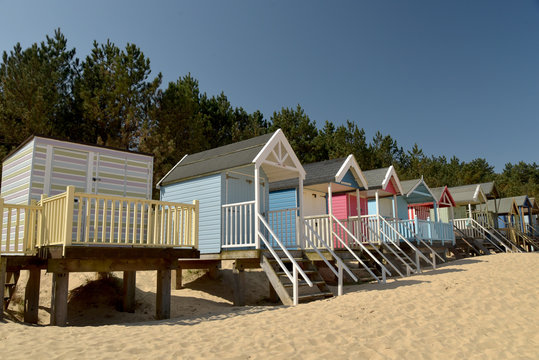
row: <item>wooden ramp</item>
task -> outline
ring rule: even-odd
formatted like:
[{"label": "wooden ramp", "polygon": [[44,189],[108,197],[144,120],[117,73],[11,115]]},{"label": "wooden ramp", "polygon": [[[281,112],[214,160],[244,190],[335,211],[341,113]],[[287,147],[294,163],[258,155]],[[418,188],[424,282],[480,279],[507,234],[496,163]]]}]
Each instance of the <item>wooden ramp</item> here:
[{"label": "wooden ramp", "polygon": [[[291,251],[294,260],[308,277],[313,284],[312,288],[304,279],[298,279],[297,284],[298,297],[298,302],[303,303],[333,297],[334,295],[328,287],[326,282],[322,277],[313,261],[309,260],[302,251]],[[262,253],[260,261],[260,265],[266,274],[271,285],[277,295],[284,305],[290,306],[294,304],[294,282],[290,280],[288,274],[282,269],[277,260],[268,253]],[[290,273],[293,273],[292,260],[283,254],[278,257]]]}]

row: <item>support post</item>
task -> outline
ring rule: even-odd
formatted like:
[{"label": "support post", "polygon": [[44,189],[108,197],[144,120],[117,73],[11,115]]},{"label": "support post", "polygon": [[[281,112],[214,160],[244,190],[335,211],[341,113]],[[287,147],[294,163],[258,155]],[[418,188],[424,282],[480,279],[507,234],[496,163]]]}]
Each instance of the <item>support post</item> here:
[{"label": "support post", "polygon": [[[0,319],[4,318],[3,317],[4,305],[4,298],[5,284],[7,271],[7,258],[3,257],[2,258],[0,253]],[[0,221],[1,224],[4,221]]]},{"label": "support post", "polygon": [[301,249],[305,249],[304,229],[305,229],[303,210],[303,179],[299,176],[298,195],[299,219],[299,238],[300,236],[299,243]]},{"label": "support post", "polygon": [[395,193],[393,196],[393,217],[396,221],[398,218],[398,209],[397,200],[397,196]]},{"label": "support post", "polygon": [[157,280],[156,303],[156,319],[160,320],[163,319],[169,319],[170,317],[171,288],[171,269],[169,268],[167,269],[157,270]]},{"label": "support post", "polygon": [[71,245],[72,239],[73,218],[74,208],[74,199],[75,187],[71,185],[67,186],[66,193],[67,194],[66,201],[66,220],[64,232],[65,232],[65,236],[63,246],[64,244],[64,256],[65,254],[65,247]]},{"label": "support post", "polygon": [[333,216],[332,195],[332,186],[331,181],[328,186],[328,193],[327,197],[328,205],[329,222],[329,244],[328,244],[332,249],[334,248],[333,233],[334,229],[333,225],[333,221],[332,214]]},{"label": "support post", "polygon": [[175,287],[174,285],[175,290],[179,290],[183,288],[182,281],[182,270],[180,267],[176,269],[174,273],[175,273],[174,281]]},{"label": "support post", "polygon": [[24,310],[24,322],[35,324],[39,323],[38,322],[39,297],[40,287],[40,282],[41,270],[37,267],[31,267],[29,270],[29,275],[28,280],[25,291]]},{"label": "support post", "polygon": [[244,269],[242,265],[235,262],[233,268],[234,292],[234,306],[245,306],[245,276]]},{"label": "support post", "polygon": [[124,312],[135,313],[135,301],[136,279],[136,271],[123,271],[123,301],[122,308]]},{"label": "support post", "polygon": [[343,294],[343,274],[343,265],[341,260],[337,260],[338,264],[338,296],[344,295]]},{"label": "support post", "polygon": [[419,256],[418,252],[415,252],[415,257],[416,263],[417,273],[421,273],[420,257]]},{"label": "support post", "polygon": [[357,229],[356,236],[358,239],[362,239],[361,235],[359,234],[362,234],[361,219],[361,200],[360,193],[359,189],[356,189],[356,193],[357,203],[356,205],[357,209],[357,220],[358,218],[357,225]]},{"label": "support post", "polygon": [[471,203],[468,204],[469,218],[473,218],[472,213]]},{"label": "support post", "polygon": [[379,241],[381,242],[381,235],[380,222],[380,218],[379,197],[379,193],[378,189],[375,193],[376,212],[377,220],[377,233]]},{"label": "support post", "polygon": [[69,273],[53,273],[52,288],[51,311],[50,323],[54,326],[65,326],[67,322],[67,307],[68,291]]},{"label": "support post", "polygon": [[260,249],[260,240],[258,235],[259,233],[259,218],[258,218],[260,210],[260,189],[259,168],[255,163],[254,170],[255,203],[254,206],[254,232],[256,247],[256,249]]},{"label": "support post", "polygon": [[436,201],[433,201],[434,213],[434,221],[437,222],[439,221],[439,209],[438,205]]},{"label": "support post", "polygon": [[436,269],[436,253],[434,249],[432,251],[432,255],[433,269]]},{"label": "support post", "polygon": [[298,276],[298,271],[297,266],[294,265],[293,268],[293,302],[294,306],[298,305],[299,301]]}]

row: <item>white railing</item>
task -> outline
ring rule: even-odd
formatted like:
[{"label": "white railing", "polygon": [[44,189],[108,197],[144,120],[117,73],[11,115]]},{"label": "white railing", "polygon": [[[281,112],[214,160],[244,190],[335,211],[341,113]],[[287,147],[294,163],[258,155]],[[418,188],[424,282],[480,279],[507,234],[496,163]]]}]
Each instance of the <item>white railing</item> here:
[{"label": "white railing", "polygon": [[286,209],[267,211],[267,221],[282,243],[288,248],[301,248],[301,245],[298,241],[299,238],[297,230],[298,212],[298,208],[290,208]]},{"label": "white railing", "polygon": [[[352,241],[360,247],[362,251],[376,263],[380,268],[382,275],[382,279],[378,278],[362,260],[357,256],[343,239],[339,236],[337,232],[333,231],[333,236],[340,242],[342,246],[352,254],[356,259],[368,272],[371,276],[379,282],[385,283],[387,275],[391,276],[391,273],[389,271],[372,252],[368,249],[334,216],[330,214],[330,218],[335,226],[335,228],[341,230],[341,232],[346,234],[350,239]],[[378,250],[375,246],[374,249]]]},{"label": "white railing", "polygon": [[329,218],[329,215],[322,215],[318,216],[309,216],[304,218],[307,229],[311,227],[312,231],[305,231],[305,235],[308,239],[308,247],[311,242],[317,248],[328,246],[334,249],[334,244],[331,240],[331,230]]},{"label": "white railing", "polygon": [[36,205],[22,205],[8,204],[4,203],[4,199],[0,199],[0,253],[21,255],[34,254],[38,245],[36,240],[41,237],[39,232],[40,228],[39,224],[41,221],[41,207]]},{"label": "white railing", "polygon": [[255,201],[247,201],[238,203],[222,205],[222,248],[237,248],[252,247],[256,246],[256,241],[254,231],[255,211]]},{"label": "white railing", "polygon": [[[261,214],[258,214],[258,220],[263,226],[256,236],[261,239],[264,244],[285,274],[293,284],[293,292],[292,296],[294,305],[297,305],[299,301],[299,274],[311,288],[314,284],[295,260],[286,247],[279,239]],[[273,248],[272,244],[276,244],[285,255],[292,265],[292,275],[290,272],[282,261],[280,257]],[[269,234],[270,240],[266,239],[263,233],[263,229]]]},{"label": "white railing", "polygon": [[[304,233],[304,237],[306,242],[306,246],[314,250],[326,264],[331,271],[337,276],[338,280],[338,294],[339,296],[343,294],[343,289],[344,275],[343,271],[346,271],[352,279],[356,282],[360,281],[351,271],[342,260],[341,258],[337,256],[330,245],[326,243],[324,239],[320,237],[316,230],[312,228],[306,220],[304,220],[305,229]],[[319,250],[319,247],[324,248],[331,254],[337,263],[337,271],[334,267]],[[321,245],[317,246],[312,240],[311,242],[311,237],[316,237],[316,242]]]},{"label": "white railing", "polygon": [[451,223],[436,222],[425,220],[415,219],[413,220],[394,220],[389,222],[393,224],[404,237],[411,241],[414,241],[416,236],[420,237],[423,241],[427,241],[432,245],[433,241],[441,241],[442,245],[446,242],[451,242],[453,245],[455,241],[453,227]]},{"label": "white railing", "polygon": [[[480,224],[472,218],[465,218],[463,219],[457,219],[453,220],[454,226],[458,228],[465,236],[476,239],[482,239],[486,240],[499,250],[503,251],[502,246],[506,252],[513,252],[512,247],[508,240],[504,238],[497,235],[492,231]],[[521,253],[521,251],[517,246],[516,251]]]}]

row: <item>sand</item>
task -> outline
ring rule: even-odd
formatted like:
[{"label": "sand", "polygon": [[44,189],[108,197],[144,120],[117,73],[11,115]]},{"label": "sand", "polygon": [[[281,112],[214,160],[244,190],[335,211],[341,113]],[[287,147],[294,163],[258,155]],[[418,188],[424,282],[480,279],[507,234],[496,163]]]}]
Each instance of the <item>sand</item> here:
[{"label": "sand", "polygon": [[50,359],[195,359],[244,359],[291,358],[310,359],[333,358],[404,359],[539,359],[539,254],[500,254],[459,260],[408,278],[388,281],[387,285],[375,284],[347,286],[343,296],[291,307],[269,305],[263,301],[268,288],[261,272],[248,273],[254,285],[248,295],[249,306],[241,308],[230,306],[232,296],[226,274],[219,281],[194,275],[186,289],[173,291],[172,320],[152,321],[153,273],[142,274],[137,280],[139,306],[135,314],[119,315],[102,304],[96,304],[92,317],[70,312],[70,324],[81,324],[102,323],[105,314],[109,312],[108,321],[126,320],[123,324],[91,326],[69,326],[64,328],[26,325],[10,320],[0,323],[0,352],[5,359],[45,358]]}]

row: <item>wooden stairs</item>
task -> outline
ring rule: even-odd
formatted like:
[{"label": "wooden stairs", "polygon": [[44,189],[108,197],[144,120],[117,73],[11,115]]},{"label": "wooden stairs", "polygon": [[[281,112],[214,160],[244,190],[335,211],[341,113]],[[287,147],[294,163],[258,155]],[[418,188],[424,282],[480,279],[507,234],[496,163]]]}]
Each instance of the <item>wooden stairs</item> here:
[{"label": "wooden stairs", "polygon": [[[360,283],[365,283],[369,282],[376,281],[372,276],[360,263],[352,254],[346,251],[347,252],[339,252],[338,255],[355,276],[358,277]],[[359,250],[354,250],[355,253],[360,259],[364,264],[366,264],[370,271],[375,274],[378,278],[382,278],[382,272],[380,268],[376,263],[371,257],[366,255],[363,251]],[[352,278],[345,272],[345,282],[354,282]],[[382,261],[381,259],[378,260]]]},{"label": "wooden stairs", "polygon": [[[312,288],[300,275],[298,278],[298,302],[303,303],[333,297],[334,295],[329,288],[327,284],[320,274],[314,263],[306,257],[302,251],[290,251],[294,260],[303,270],[313,284]],[[290,306],[294,305],[293,296],[293,284],[278,263],[269,252],[261,255],[260,263],[277,295],[284,305]],[[278,252],[279,257],[286,267],[289,272],[293,272],[293,265],[290,259],[283,254]]]},{"label": "wooden stairs", "polygon": [[16,286],[18,282],[20,275],[20,271],[13,272],[5,272],[5,277],[3,287],[4,285],[3,298],[3,310],[7,310],[10,302],[16,290]]}]

